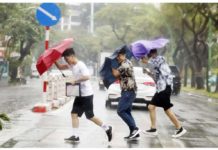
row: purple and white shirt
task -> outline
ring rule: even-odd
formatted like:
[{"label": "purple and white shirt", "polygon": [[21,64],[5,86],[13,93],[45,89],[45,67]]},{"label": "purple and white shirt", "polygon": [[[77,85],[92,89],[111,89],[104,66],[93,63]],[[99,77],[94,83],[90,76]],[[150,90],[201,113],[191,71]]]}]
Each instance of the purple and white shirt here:
[{"label": "purple and white shirt", "polygon": [[162,56],[158,56],[155,58],[151,58],[148,63],[149,63],[149,66],[151,66],[153,71],[154,77],[154,79],[156,83],[156,88],[158,93],[165,90],[167,85],[170,85],[172,90],[173,88],[173,76],[171,72],[171,70],[164,57]]}]

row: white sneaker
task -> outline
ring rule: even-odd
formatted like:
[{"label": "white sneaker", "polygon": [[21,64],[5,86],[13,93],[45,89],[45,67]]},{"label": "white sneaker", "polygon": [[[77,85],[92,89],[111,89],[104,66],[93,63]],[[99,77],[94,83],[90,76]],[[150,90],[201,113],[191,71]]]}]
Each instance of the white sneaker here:
[{"label": "white sneaker", "polygon": [[174,135],[172,135],[173,138],[177,138],[182,136],[183,135],[188,131],[182,127],[180,129],[176,130]]},{"label": "white sneaker", "polygon": [[149,135],[153,136],[157,136],[158,134],[157,129],[151,129],[143,131],[142,130],[143,133]]}]

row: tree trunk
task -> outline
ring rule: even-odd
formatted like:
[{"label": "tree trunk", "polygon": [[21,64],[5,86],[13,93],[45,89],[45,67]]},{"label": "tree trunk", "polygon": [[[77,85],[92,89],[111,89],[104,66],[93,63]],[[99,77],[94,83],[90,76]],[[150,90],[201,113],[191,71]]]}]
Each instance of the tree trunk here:
[{"label": "tree trunk", "polygon": [[17,80],[16,81],[17,75],[18,67],[20,64],[21,63],[17,60],[10,60],[9,63],[9,72],[10,78],[9,82],[11,83],[15,83]]},{"label": "tree trunk", "polygon": [[218,73],[216,76],[216,87],[215,92],[218,92]]},{"label": "tree trunk", "polygon": [[188,73],[188,65],[186,63],[184,70],[184,87],[187,87],[187,83]]},{"label": "tree trunk", "polygon": [[[204,76],[202,70],[203,66],[201,65],[203,65],[200,59],[199,58],[195,60],[194,64],[195,68],[194,66],[195,70],[195,80],[196,82],[195,81],[196,85],[196,89],[204,89]],[[197,53],[196,54],[197,56]]]},{"label": "tree trunk", "polygon": [[196,88],[199,89],[204,89],[204,79],[202,75],[202,73],[198,73],[200,74],[197,74],[195,80],[196,78]]},{"label": "tree trunk", "polygon": [[25,42],[21,41],[20,46],[20,51],[21,57],[20,55],[19,61],[22,62],[26,56],[30,54],[30,51],[33,44],[34,44],[34,40],[33,39],[29,39],[26,44],[24,48],[23,45],[24,47],[24,43]]},{"label": "tree trunk", "polygon": [[194,88],[195,88],[195,71],[192,67],[191,69],[191,87]]},{"label": "tree trunk", "polygon": [[30,52],[31,48],[34,43],[34,40],[33,39],[29,39],[25,45],[24,42],[25,41],[20,41],[20,53],[21,55],[19,59],[18,60],[14,60],[16,59],[14,58],[9,61],[10,63],[9,67],[10,81],[8,82],[15,83],[17,82],[16,77],[17,79],[17,74],[18,68],[21,64],[26,56],[30,54]]}]

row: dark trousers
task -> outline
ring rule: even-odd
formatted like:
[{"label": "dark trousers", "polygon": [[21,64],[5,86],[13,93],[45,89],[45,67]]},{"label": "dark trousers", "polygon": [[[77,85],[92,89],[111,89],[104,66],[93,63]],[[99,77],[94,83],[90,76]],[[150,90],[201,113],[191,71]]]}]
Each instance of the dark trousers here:
[{"label": "dark trousers", "polygon": [[135,91],[122,91],[117,110],[118,115],[122,118],[122,119],[128,126],[130,130],[131,133],[136,127],[135,121],[131,113],[132,108],[132,104],[135,99],[136,96]]}]

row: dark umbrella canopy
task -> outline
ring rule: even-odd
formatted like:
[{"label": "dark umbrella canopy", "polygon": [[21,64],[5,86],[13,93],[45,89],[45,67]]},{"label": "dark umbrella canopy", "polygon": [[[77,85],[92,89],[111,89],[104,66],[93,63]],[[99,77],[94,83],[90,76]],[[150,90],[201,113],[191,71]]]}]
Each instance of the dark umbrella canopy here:
[{"label": "dark umbrella canopy", "polygon": [[112,83],[116,81],[116,79],[113,75],[112,72],[111,68],[112,70],[112,60],[110,58],[106,57],[104,62],[100,70],[100,74],[101,78],[103,81],[105,87],[108,88]]},{"label": "dark umbrella canopy", "polygon": [[128,46],[125,45],[121,47],[115,50],[115,51],[110,57],[106,57],[104,62],[102,66],[101,67],[100,72],[100,76],[103,81],[104,84],[106,88],[109,88],[110,85],[116,81],[116,79],[113,75],[112,72],[112,68],[118,68],[119,66],[119,64],[116,58],[117,57],[120,50],[124,49],[126,53],[126,58],[130,60],[133,55],[131,51]]}]

